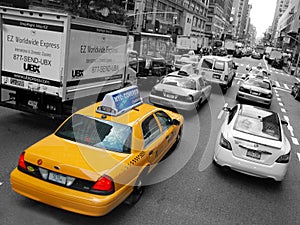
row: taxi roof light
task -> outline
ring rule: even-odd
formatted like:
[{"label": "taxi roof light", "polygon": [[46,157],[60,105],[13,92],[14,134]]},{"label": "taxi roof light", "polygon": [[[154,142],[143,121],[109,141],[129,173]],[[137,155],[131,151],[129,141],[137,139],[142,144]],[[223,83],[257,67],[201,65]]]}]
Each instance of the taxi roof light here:
[{"label": "taxi roof light", "polygon": [[109,93],[105,95],[101,104],[97,109],[96,112],[113,116],[117,116],[130,110],[142,104],[143,102],[141,97],[137,86],[132,86],[124,88],[123,88]]}]

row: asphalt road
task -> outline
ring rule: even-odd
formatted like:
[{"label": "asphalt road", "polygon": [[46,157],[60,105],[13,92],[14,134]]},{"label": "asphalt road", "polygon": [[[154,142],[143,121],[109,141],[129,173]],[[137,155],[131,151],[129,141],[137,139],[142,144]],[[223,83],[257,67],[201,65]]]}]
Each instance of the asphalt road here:
[{"label": "asphalt road", "polygon": [[[9,180],[10,173],[17,164],[20,153],[26,148],[55,130],[60,122],[49,119],[4,108],[0,108],[0,150],[1,154],[0,187],[0,225],[7,225],[65,225],[128,224],[133,225],[146,224],[185,224],[189,225],[196,224],[281,224],[300,224],[300,166],[297,152],[300,156],[299,144],[300,136],[300,102],[295,100],[290,94],[290,89],[296,79],[280,71],[271,68],[271,78],[276,85],[274,98],[270,110],[278,111],[282,119],[289,120],[290,126],[284,128],[292,147],[291,161],[286,178],[280,183],[253,177],[231,171],[225,171],[212,164],[212,157],[217,133],[224,118],[222,107],[226,104],[232,107],[235,103],[235,97],[240,80],[239,76],[246,71],[246,65],[256,65],[260,62],[265,66],[271,67],[262,61],[249,58],[235,59],[239,66],[238,74],[232,86],[224,97],[218,88],[214,88],[210,101],[201,107],[200,112],[183,112],[185,119],[182,141],[175,151],[156,168],[152,176],[154,183],[146,188],[145,193],[137,204],[131,207],[122,204],[105,217],[88,217],[72,213],[33,201],[17,194],[12,191]],[[149,90],[141,86],[141,90],[146,102]]]}]

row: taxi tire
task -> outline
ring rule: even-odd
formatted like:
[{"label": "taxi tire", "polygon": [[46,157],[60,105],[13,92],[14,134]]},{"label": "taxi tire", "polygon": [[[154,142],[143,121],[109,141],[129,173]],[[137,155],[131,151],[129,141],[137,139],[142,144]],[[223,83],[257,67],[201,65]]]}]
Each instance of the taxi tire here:
[{"label": "taxi tire", "polygon": [[127,198],[124,202],[126,205],[131,206],[135,205],[140,199],[144,191],[143,181],[145,178],[147,174],[147,167],[140,175],[136,181],[136,183],[132,192]]},{"label": "taxi tire", "polygon": [[300,92],[298,88],[297,91],[296,91],[294,96],[296,100],[299,100],[300,98]]}]

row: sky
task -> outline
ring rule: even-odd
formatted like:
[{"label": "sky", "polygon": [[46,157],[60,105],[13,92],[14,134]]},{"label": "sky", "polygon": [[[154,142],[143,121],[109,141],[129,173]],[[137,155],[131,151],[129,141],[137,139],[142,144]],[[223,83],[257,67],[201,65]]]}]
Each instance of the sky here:
[{"label": "sky", "polygon": [[273,20],[276,6],[277,0],[249,0],[249,4],[251,4],[252,8],[250,14],[251,22],[256,28],[257,33],[257,37],[262,37],[267,28],[272,25]]}]

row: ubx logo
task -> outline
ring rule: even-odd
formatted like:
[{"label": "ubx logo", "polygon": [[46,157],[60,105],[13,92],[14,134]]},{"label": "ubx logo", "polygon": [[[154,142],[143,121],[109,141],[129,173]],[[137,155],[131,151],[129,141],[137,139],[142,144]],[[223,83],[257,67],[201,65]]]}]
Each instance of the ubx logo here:
[{"label": "ubx logo", "polygon": [[72,78],[76,78],[83,77],[83,74],[84,70],[72,70]]},{"label": "ubx logo", "polygon": [[23,66],[24,70],[27,71],[38,73],[40,73],[40,69],[39,71],[40,66],[32,64],[26,63],[24,63]]}]

